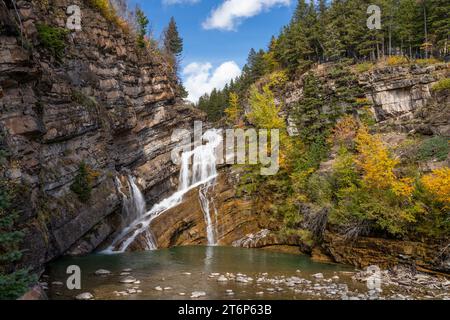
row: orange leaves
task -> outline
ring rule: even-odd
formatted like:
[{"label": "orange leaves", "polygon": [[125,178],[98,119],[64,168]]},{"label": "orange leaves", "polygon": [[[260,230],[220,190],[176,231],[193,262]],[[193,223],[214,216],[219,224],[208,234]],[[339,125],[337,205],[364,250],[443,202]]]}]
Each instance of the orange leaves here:
[{"label": "orange leaves", "polygon": [[433,170],[432,173],[426,175],[422,177],[421,181],[426,190],[427,190],[436,201],[444,203],[446,207],[450,208],[450,168],[446,167],[439,169]]}]

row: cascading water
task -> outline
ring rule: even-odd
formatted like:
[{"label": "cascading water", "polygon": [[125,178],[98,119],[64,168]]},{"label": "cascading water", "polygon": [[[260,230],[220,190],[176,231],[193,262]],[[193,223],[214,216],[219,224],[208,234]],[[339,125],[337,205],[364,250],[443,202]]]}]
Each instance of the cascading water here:
[{"label": "cascading water", "polygon": [[216,245],[216,235],[217,233],[214,227],[215,223],[214,224],[211,217],[210,208],[210,202],[208,197],[208,193],[213,185],[212,180],[199,188],[199,197],[201,206],[204,216],[206,227],[208,245]]},{"label": "cascading water", "polygon": [[[123,217],[124,221],[127,225],[130,221],[136,221],[143,218],[146,213],[146,204],[144,196],[137,185],[134,177],[128,176],[127,184],[130,191],[130,195],[128,196],[122,192],[123,187],[120,179],[116,178],[116,183],[119,191],[122,196]],[[143,233],[146,243],[147,247],[152,250],[157,248],[153,235],[150,230],[144,230]],[[113,242],[106,252],[114,252],[113,248],[115,248],[125,234],[122,234],[126,231],[126,227],[122,232]]]},{"label": "cascading water", "polygon": [[[212,181],[217,177],[216,162],[216,148],[222,143],[222,136],[220,130],[210,129],[203,136],[204,140],[208,141],[206,144],[198,146],[193,151],[184,152],[181,156],[181,168],[179,178],[179,188],[177,192],[153,206],[151,210],[138,217],[116,237],[110,247],[103,252],[108,253],[120,253],[125,252],[138,236],[145,234],[147,239],[147,250],[153,250],[157,248],[150,230],[150,226],[153,220],[165,212],[181,203],[185,194],[195,188],[204,185],[212,185]],[[207,225],[208,244],[215,244],[214,230],[209,210],[209,201],[207,195],[202,190],[205,186],[199,190],[200,196],[202,207],[205,214],[205,221]],[[152,239],[149,242],[148,238]]]}]

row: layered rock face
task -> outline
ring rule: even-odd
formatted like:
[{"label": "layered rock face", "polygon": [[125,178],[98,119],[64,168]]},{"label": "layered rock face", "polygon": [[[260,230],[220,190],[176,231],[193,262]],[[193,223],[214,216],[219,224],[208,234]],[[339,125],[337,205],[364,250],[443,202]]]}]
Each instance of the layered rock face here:
[{"label": "layered rock face", "polygon": [[447,63],[427,66],[420,66],[416,65],[408,66],[386,67],[362,74],[359,78],[360,84],[364,87],[368,100],[372,103],[376,119],[380,126],[386,126],[391,130],[450,136],[450,127],[448,119],[450,119],[449,101],[449,92],[432,93],[431,87],[440,80],[450,76],[450,69]]},{"label": "layered rock face", "polygon": [[[261,227],[260,223],[261,219],[251,208],[251,200],[241,199],[236,196],[236,186],[239,173],[230,168],[222,168],[220,173],[208,191],[207,196],[210,202],[210,213],[214,236],[217,245],[230,245],[235,241],[244,237],[250,233],[257,232]],[[183,202],[179,205],[165,212],[154,220],[151,225],[151,229],[159,248],[166,248],[175,246],[194,245],[204,245],[208,244],[207,235],[207,228],[205,216],[200,200],[198,187],[188,192],[184,197]],[[143,239],[137,239],[135,243],[131,246],[130,250],[139,250],[146,246],[142,244]]]},{"label": "layered rock face", "polygon": [[[356,85],[361,87],[370,105],[378,125],[386,131],[417,132],[427,134],[450,135],[450,128],[448,119],[450,118],[449,97],[449,91],[433,93],[431,89],[439,80],[450,77],[450,69],[447,63],[425,66],[417,65],[376,67],[370,71],[358,73]],[[285,105],[288,115],[292,108],[303,96],[303,76],[287,85],[279,100]],[[334,65],[324,64],[316,67],[313,71],[329,91],[333,91],[335,87],[333,79],[326,72]],[[292,121],[288,116],[290,133],[295,134],[297,130]],[[327,112],[325,105],[323,112]]]},{"label": "layered rock face", "polygon": [[[203,115],[182,103],[177,97],[177,80],[169,64],[156,52],[137,49],[135,39],[104,18],[85,1],[59,0],[45,4],[41,1],[17,1],[17,12],[8,0],[1,9],[0,48],[0,125],[10,157],[4,171],[5,178],[27,187],[19,223],[27,229],[23,246],[26,250],[24,264],[37,267],[69,250],[78,253],[90,252],[117,230],[120,219],[121,197],[114,182],[116,176],[132,174],[136,177],[151,204],[172,191],[179,168],[172,163],[170,154],[174,145],[170,138],[174,129],[190,128],[194,119],[202,119]],[[39,40],[37,25],[44,23],[51,26],[64,28],[68,16],[65,10],[72,4],[80,5],[82,15],[82,30],[70,32],[65,39],[64,56],[58,61]],[[92,190],[89,201],[83,203],[70,188],[82,162],[88,166],[92,183]]]},{"label": "layered rock face", "polygon": [[377,265],[384,268],[392,267],[398,264],[410,264],[416,267],[440,271],[448,273],[450,270],[450,257],[446,255],[446,248],[435,244],[429,244],[417,241],[404,241],[385,239],[370,237],[362,237],[356,241],[352,242],[347,241],[338,235],[328,232],[324,236],[323,250],[337,262],[362,267],[366,267],[372,265]]}]

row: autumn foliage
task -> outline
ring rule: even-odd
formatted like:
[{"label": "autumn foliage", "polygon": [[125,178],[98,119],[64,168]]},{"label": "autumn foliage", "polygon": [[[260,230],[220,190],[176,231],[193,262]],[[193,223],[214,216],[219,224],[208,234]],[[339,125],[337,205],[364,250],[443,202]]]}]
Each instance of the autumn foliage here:
[{"label": "autumn foliage", "polygon": [[426,175],[422,177],[421,182],[425,188],[435,200],[444,204],[448,210],[450,207],[450,168],[444,166],[444,168],[433,170],[432,173]]}]

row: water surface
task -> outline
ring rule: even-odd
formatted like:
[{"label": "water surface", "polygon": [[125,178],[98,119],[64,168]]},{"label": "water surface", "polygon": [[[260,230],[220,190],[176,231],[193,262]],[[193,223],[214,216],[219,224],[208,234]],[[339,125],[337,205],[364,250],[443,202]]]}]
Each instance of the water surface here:
[{"label": "water surface", "polygon": [[[99,254],[94,254],[83,257],[63,258],[49,265],[47,272],[50,289],[49,296],[53,299],[71,299],[81,292],[90,292],[98,299],[190,299],[191,293],[195,291],[202,291],[206,293],[206,299],[297,299],[311,297],[279,284],[267,283],[257,283],[258,278],[263,277],[274,279],[281,279],[294,276],[315,281],[313,274],[323,273],[325,280],[337,275],[342,279],[348,271],[355,269],[343,265],[319,263],[312,261],[308,256],[273,252],[259,249],[248,249],[229,247],[178,247],[174,248],[152,251],[115,254],[111,255]],[[65,286],[67,277],[66,270],[69,265],[78,265],[82,271],[82,291],[69,291]],[[231,273],[236,274],[241,273],[254,279],[248,283],[239,283],[235,281],[217,282],[218,275],[210,275],[214,273],[222,274]],[[132,269],[129,274],[141,282],[127,285],[119,282],[125,275],[121,275],[124,269]],[[123,296],[115,293],[134,288],[143,292]],[[107,269],[113,273],[107,276],[96,276],[95,271],[99,269]],[[278,288],[279,292],[267,292],[267,288]],[[228,295],[226,290],[233,290],[233,296]],[[160,291],[154,289],[158,286],[166,290]],[[51,282],[64,282],[64,287],[60,284]],[[185,297],[179,294],[186,293]]]}]

